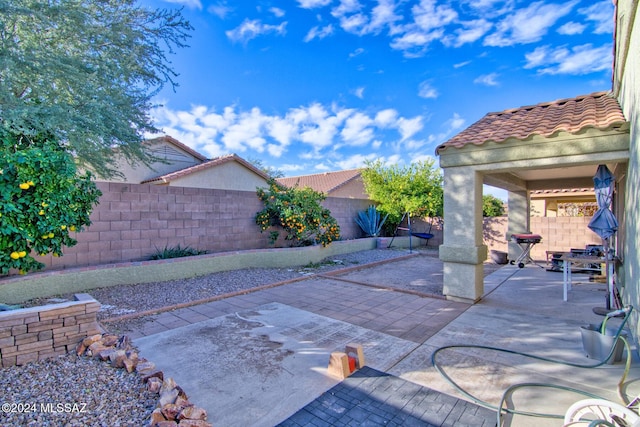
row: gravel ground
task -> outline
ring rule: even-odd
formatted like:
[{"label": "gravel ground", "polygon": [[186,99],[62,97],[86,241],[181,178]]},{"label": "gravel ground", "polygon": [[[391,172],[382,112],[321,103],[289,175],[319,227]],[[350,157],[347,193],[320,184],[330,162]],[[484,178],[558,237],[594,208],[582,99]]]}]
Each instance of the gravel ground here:
[{"label": "gravel ground", "polygon": [[108,363],[84,357],[68,354],[19,367],[4,368],[0,370],[0,380],[2,411],[0,415],[0,425],[4,427],[14,426],[43,427],[86,427],[146,426],[158,399],[157,394],[148,392],[137,373],[128,374],[124,369],[113,369]]},{"label": "gravel ground", "polygon": [[[204,276],[172,281],[127,285],[121,285],[90,290],[89,294],[102,304],[98,316],[99,320],[178,304],[246,290],[270,284],[297,278],[306,275],[327,273],[334,270],[400,257],[408,254],[407,250],[370,250],[336,256],[316,264],[291,268],[254,268],[214,273]],[[34,299],[20,304],[28,307],[73,300],[73,293],[46,298]]]},{"label": "gravel ground", "polygon": [[[157,402],[157,395],[147,392],[137,374],[128,374],[125,370],[112,368],[108,363],[73,355],[68,355],[39,362],[29,363],[23,367],[0,368],[0,387],[3,391],[1,403],[11,405],[0,414],[0,426],[62,426],[66,427],[87,426],[143,426],[148,424],[149,417]],[[253,268],[217,273],[191,279],[132,285],[123,285],[91,290],[90,294],[103,305],[97,317],[103,319],[133,313],[250,289],[311,274],[320,274],[339,269],[400,257],[408,254],[407,250],[387,250],[365,251],[337,256],[316,265],[294,268]],[[25,302],[22,306],[32,306],[64,301],[73,299],[73,294],[43,299],[37,299]],[[437,251],[420,249],[423,254],[437,257]],[[485,266],[485,275],[499,267]]]}]

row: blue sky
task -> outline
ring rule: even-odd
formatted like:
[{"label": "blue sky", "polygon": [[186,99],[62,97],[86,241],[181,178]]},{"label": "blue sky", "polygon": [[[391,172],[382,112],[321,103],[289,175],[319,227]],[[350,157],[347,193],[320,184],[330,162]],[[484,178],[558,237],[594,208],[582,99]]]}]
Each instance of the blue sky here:
[{"label": "blue sky", "polygon": [[211,158],[233,152],[247,159],[255,159],[290,176],[361,167],[366,159],[381,159],[386,162],[403,164],[432,157],[437,146],[490,112],[611,89],[613,10],[612,0],[529,1],[507,0],[226,0],[144,0],[144,4],[163,8],[183,7],[183,13],[195,29],[187,47],[170,57],[179,76],[177,91],[163,90],[156,99],[162,106],[152,111],[158,128]]}]

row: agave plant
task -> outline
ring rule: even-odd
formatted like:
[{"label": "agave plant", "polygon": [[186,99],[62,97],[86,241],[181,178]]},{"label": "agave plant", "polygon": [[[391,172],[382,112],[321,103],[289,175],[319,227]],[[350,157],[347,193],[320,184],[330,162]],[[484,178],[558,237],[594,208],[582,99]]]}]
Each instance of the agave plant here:
[{"label": "agave plant", "polygon": [[381,229],[387,218],[388,214],[384,216],[381,221],[381,214],[377,210],[375,206],[371,205],[367,210],[359,212],[356,218],[357,223],[366,235],[372,237],[377,237],[380,233]]}]

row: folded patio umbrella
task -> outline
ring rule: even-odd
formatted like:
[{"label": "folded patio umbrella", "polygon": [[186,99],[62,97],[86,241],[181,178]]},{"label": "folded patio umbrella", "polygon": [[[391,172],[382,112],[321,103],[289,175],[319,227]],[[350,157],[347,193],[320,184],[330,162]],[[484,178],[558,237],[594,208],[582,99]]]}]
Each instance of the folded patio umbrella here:
[{"label": "folded patio umbrella", "polygon": [[595,194],[598,206],[598,209],[589,223],[588,227],[602,238],[606,269],[606,278],[609,292],[606,301],[606,310],[611,309],[611,302],[615,300],[613,279],[609,272],[610,259],[609,248],[610,239],[616,232],[618,228],[618,222],[610,207],[612,201],[614,189],[614,177],[606,165],[599,165],[596,173],[593,179]]}]

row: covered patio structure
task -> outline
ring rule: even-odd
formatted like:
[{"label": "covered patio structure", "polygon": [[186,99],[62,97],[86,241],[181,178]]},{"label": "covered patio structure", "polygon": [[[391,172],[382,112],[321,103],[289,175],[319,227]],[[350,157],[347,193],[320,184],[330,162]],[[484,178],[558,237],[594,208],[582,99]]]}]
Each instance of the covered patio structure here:
[{"label": "covered patio structure", "polygon": [[[437,147],[436,151],[444,174],[444,243],[440,248],[439,255],[444,264],[443,292],[447,299],[475,303],[484,295],[483,270],[482,263],[487,257],[487,248],[483,243],[482,197],[484,184],[508,190],[508,217],[507,242],[512,234],[530,233],[530,192],[536,190],[592,187],[594,175],[599,164],[606,164],[616,177],[616,195],[614,199],[614,212],[623,210],[630,142],[629,125],[616,98],[606,91],[488,114],[456,136]],[[509,242],[509,259],[516,259],[522,249],[518,244]]]}]

